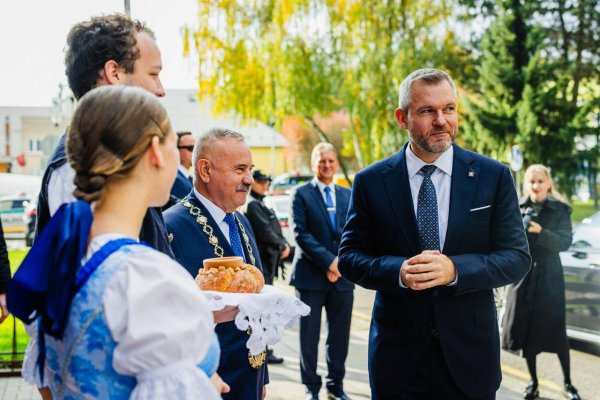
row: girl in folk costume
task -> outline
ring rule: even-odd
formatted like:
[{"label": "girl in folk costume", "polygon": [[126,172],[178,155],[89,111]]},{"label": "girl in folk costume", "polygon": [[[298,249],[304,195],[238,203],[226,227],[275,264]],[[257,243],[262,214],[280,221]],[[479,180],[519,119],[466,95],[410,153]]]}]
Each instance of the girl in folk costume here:
[{"label": "girl in folk costume", "polygon": [[161,398],[194,399],[218,399],[228,388],[215,373],[219,351],[213,328],[213,316],[203,295],[185,269],[168,257],[137,240],[146,210],[166,203],[177,170],[178,158],[176,139],[165,110],[154,96],[139,88],[123,86],[104,86],[92,90],[82,98],[73,118],[67,140],[68,159],[76,173],[74,194],[80,200],[62,206],[38,239],[17,273],[8,293],[10,311],[26,322],[36,321],[39,335],[39,350],[36,373],[46,376],[54,398],[156,399]]}]

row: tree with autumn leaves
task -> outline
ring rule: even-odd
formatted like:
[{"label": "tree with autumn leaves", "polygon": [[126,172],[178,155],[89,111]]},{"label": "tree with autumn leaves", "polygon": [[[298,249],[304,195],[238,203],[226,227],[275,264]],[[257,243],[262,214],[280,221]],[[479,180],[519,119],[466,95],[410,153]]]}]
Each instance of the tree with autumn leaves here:
[{"label": "tree with autumn leaves", "polygon": [[326,120],[333,115],[346,115],[347,121],[332,140],[340,143],[338,150],[354,169],[359,169],[397,151],[407,139],[393,118],[399,83],[409,72],[422,67],[436,67],[447,71],[457,80],[463,101],[459,106],[465,132],[458,137],[462,145],[507,162],[507,151],[514,143],[522,146],[528,162],[558,163],[571,172],[566,163],[573,158],[573,139],[589,132],[593,115],[598,111],[598,34],[598,1],[457,0],[453,1],[295,0],[198,0],[198,26],[185,28],[186,54],[198,59],[199,97],[211,97],[217,111],[234,112],[248,119],[259,120],[279,129],[291,118],[306,129],[317,132],[320,140],[330,140]]}]

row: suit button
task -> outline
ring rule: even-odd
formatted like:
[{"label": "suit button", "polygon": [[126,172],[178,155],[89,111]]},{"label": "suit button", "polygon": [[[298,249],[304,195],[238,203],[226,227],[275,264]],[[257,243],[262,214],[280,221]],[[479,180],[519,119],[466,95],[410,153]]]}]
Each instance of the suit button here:
[{"label": "suit button", "polygon": [[439,294],[439,292],[437,289],[433,291],[433,295],[436,296],[440,295]]}]

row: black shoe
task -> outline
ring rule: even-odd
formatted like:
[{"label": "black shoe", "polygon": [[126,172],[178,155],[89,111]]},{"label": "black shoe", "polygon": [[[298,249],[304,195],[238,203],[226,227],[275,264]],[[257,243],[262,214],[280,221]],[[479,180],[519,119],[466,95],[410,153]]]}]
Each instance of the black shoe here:
[{"label": "black shoe", "polygon": [[284,359],[280,357],[275,356],[272,349],[268,349],[267,352],[267,357],[266,357],[268,365],[269,364],[280,364],[284,362]]},{"label": "black shoe", "polygon": [[576,389],[573,385],[569,384],[565,384],[564,391],[564,397],[570,400],[581,400],[581,398],[578,393]]},{"label": "black shoe", "polygon": [[538,383],[533,381],[530,381],[528,386],[523,394],[523,399],[528,400],[533,400],[539,397]]},{"label": "black shoe", "polygon": [[312,392],[308,390],[307,389],[305,399],[308,400],[319,400],[318,393],[319,392]]},{"label": "black shoe", "polygon": [[342,391],[341,391],[334,393],[328,390],[328,394],[327,396],[328,400],[350,400],[350,398]]}]

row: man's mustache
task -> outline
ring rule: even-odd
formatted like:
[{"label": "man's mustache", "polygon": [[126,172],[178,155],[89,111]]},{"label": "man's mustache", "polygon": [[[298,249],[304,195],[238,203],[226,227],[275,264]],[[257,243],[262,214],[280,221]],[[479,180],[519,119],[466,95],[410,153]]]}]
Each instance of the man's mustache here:
[{"label": "man's mustache", "polygon": [[236,192],[249,192],[251,185],[245,184],[241,184],[236,188]]}]

